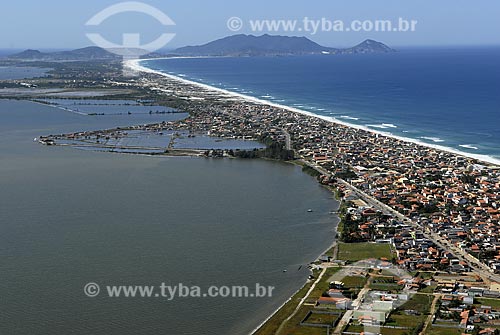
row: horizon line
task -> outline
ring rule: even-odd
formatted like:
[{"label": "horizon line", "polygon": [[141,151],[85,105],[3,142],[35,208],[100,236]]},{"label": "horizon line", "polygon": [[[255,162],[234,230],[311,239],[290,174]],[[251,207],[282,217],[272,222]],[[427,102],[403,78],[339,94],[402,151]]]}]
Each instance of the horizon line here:
[{"label": "horizon line", "polygon": [[[381,42],[393,48],[463,48],[486,47],[500,47],[500,43],[496,44],[401,44],[389,45],[384,42]],[[70,51],[84,48],[93,47],[97,47],[103,49],[107,48],[102,48],[96,45],[88,44],[88,45],[68,47],[58,47],[54,46],[46,47],[29,46],[15,47],[0,47],[0,50],[5,51],[20,51],[28,50],[49,51]],[[153,52],[166,52],[170,51],[187,46],[193,46],[191,45],[184,45],[182,46],[177,46],[169,48],[163,48]],[[346,46],[323,46],[330,48],[346,48]],[[193,44],[194,47],[198,45]]]}]

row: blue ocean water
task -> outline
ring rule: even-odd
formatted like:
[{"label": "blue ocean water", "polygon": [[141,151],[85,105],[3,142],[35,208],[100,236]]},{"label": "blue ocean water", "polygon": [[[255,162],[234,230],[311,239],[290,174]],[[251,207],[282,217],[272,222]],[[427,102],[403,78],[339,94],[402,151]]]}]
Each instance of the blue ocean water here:
[{"label": "blue ocean water", "polygon": [[142,61],[143,66],[221,88],[298,108],[321,115],[334,117],[339,120],[400,136],[416,139],[431,144],[440,145],[471,154],[486,155],[500,159],[500,61],[500,48],[442,49],[428,48],[400,50],[394,54],[278,57],[202,58],[161,59]]}]

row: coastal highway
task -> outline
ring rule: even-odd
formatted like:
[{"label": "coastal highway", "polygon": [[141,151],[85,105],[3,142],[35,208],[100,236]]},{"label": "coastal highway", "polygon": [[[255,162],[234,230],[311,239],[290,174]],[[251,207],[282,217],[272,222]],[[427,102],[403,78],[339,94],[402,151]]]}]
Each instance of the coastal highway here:
[{"label": "coastal highway", "polygon": [[423,231],[423,227],[419,226],[419,225],[395,210],[341,179],[337,179],[337,182],[345,186],[362,199],[370,206],[383,212],[384,213],[393,215],[402,221],[411,225],[416,229],[422,230],[425,237],[433,242],[443,250],[450,250],[451,253],[461,261],[464,261],[472,269],[482,277],[493,281],[500,282],[500,276],[493,273],[491,269],[477,259],[473,257],[465,251],[458,248],[449,243],[443,238],[435,233]]},{"label": "coastal highway", "polygon": [[[491,272],[493,271],[486,265],[466,252],[466,251],[458,248],[450,243],[440,236],[432,232],[423,231],[423,227],[403,215],[387,205],[381,202],[342,179],[336,178],[338,183],[347,187],[355,194],[363,200],[370,206],[386,214],[390,214],[397,218],[403,222],[411,225],[416,229],[422,230],[425,237],[433,242],[443,250],[449,250],[455,257],[464,262],[479,275],[484,279],[494,281],[500,283],[500,276]],[[332,176],[329,172],[320,166],[303,159],[302,161],[307,165],[321,173],[327,176]]]}]

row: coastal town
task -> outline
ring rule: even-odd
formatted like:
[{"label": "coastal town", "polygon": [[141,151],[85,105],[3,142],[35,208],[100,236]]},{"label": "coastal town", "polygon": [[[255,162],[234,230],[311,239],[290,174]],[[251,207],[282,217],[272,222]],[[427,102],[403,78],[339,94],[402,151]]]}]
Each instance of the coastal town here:
[{"label": "coastal town", "polygon": [[[431,269],[458,272],[477,267],[492,279],[500,279],[500,250],[498,223],[500,219],[500,168],[489,163],[384,135],[340,124],[275,106],[249,100],[230,94],[207,89],[198,85],[149,74],[133,82],[160,94],[173,95],[187,100],[183,109],[191,114],[188,118],[180,121],[147,126],[152,129],[167,129],[186,130],[192,133],[202,133],[221,138],[256,140],[267,138],[282,144],[283,148],[294,151],[294,159],[317,172],[318,179],[321,183],[338,189],[347,207],[345,225],[340,239],[351,242],[374,241],[385,241],[394,245],[398,255],[398,264],[409,269]],[[424,256],[417,250],[413,250],[408,238],[414,241],[429,252]],[[114,82],[115,86],[127,86],[133,84]]]},{"label": "coastal town", "polygon": [[3,1],[0,61],[0,335],[500,335],[500,1],[413,0],[407,1],[192,1],[126,0],[62,1]]},{"label": "coastal town", "polygon": [[[500,169],[490,163],[395,138],[387,134],[373,132],[298,112],[285,107],[241,96],[177,78],[143,71],[140,76],[131,78],[115,77],[95,83],[70,81],[73,89],[96,87],[118,93],[115,98],[135,97],[150,102],[157,102],[190,114],[185,118],[166,122],[117,128],[54,135],[42,134],[37,140],[44,145],[86,145],[114,151],[141,153],[141,147],[118,147],[119,140],[139,131],[160,134],[173,134],[172,141],[148,154],[212,157],[270,158],[283,160],[301,166],[303,171],[316,177],[320,183],[334,192],[342,203],[337,213],[341,218],[335,246],[310,265],[312,273],[305,286],[257,330],[255,334],[498,334],[500,327],[500,246],[498,226],[500,215]],[[211,150],[204,148],[185,150],[175,149],[172,144],[180,133],[190,137],[205,136],[227,140],[258,141],[266,145],[266,149]],[[47,91],[41,90],[21,97],[30,100],[46,97]],[[38,85],[34,79],[22,84]]]}]

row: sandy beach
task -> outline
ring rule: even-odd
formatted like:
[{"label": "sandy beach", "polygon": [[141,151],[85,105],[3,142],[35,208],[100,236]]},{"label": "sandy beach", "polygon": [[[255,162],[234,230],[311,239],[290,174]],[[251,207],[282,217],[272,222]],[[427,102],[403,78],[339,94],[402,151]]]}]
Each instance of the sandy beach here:
[{"label": "sandy beach", "polygon": [[343,121],[333,117],[324,116],[312,113],[301,109],[280,104],[274,102],[227,90],[190,80],[177,76],[154,70],[141,65],[141,61],[147,61],[153,59],[141,59],[139,60],[129,60],[124,62],[124,66],[133,71],[149,73],[158,75],[187,84],[197,86],[204,89],[214,91],[232,98],[236,98],[253,103],[265,105],[283,109],[292,112],[318,118],[330,122],[368,132],[374,134],[393,138],[399,140],[455,154],[461,156],[475,159],[488,165],[491,164],[500,166],[500,160],[486,155],[473,154],[436,144],[430,144],[416,139],[394,135],[390,133],[372,129],[368,127],[357,125]]}]

